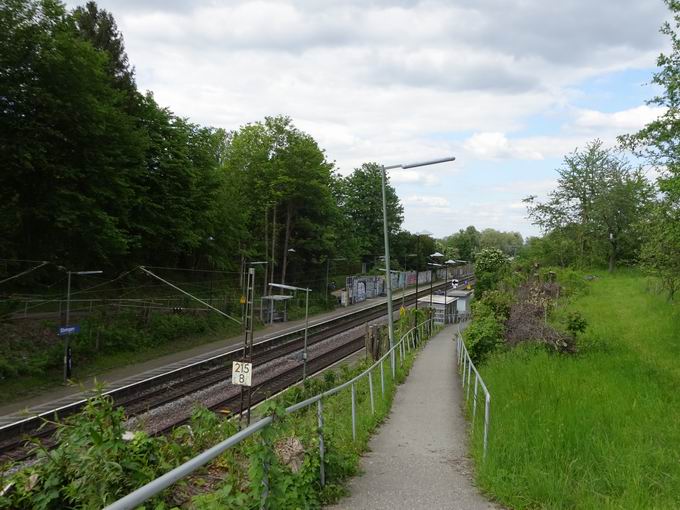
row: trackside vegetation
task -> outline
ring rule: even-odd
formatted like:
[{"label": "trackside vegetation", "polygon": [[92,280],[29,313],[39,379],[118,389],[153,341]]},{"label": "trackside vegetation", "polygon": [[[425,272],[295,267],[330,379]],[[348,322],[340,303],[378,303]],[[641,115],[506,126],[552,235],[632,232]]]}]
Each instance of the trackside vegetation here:
[{"label": "trackside vegetation", "polygon": [[[388,360],[384,362],[385,393],[383,398],[379,370],[373,372],[375,414],[371,409],[368,379],[364,378],[356,384],[357,409],[356,440],[352,437],[350,392],[346,390],[324,400],[325,485],[321,486],[319,468],[319,445],[316,405],[288,416],[284,411],[286,407],[331,388],[359,374],[370,365],[366,360],[354,366],[347,365],[291,389],[260,407],[259,414],[275,416],[273,424],[231,449],[194,475],[181,481],[147,504],[145,508],[164,509],[179,507],[195,509],[314,508],[335,501],[345,493],[344,481],[358,471],[360,454],[365,451],[371,434],[389,412],[397,385],[405,381],[418,350],[408,353],[402,360],[398,357],[396,379],[392,378]],[[110,398],[101,396],[91,400],[82,414],[69,419],[58,427],[56,449],[47,449],[35,442],[39,461],[10,475],[10,466],[0,466],[0,508],[25,509],[63,509],[100,508],[120,498],[235,433],[237,429],[235,421],[223,419],[203,408],[197,408],[188,425],[176,428],[169,436],[151,437],[140,431],[125,435],[125,411],[113,408]],[[400,333],[405,332],[414,317],[401,318]]]},{"label": "trackside vegetation", "polygon": [[512,508],[653,508],[680,508],[680,393],[680,309],[656,289],[658,280],[649,280],[633,269],[609,274],[601,273],[570,299],[562,299],[556,306],[551,321],[569,324],[569,318],[580,317],[587,323],[585,331],[577,336],[577,353],[558,353],[544,345],[524,343],[512,349],[496,349],[479,368],[493,396],[488,458],[482,462],[481,437],[472,437],[479,486],[496,500]]}]

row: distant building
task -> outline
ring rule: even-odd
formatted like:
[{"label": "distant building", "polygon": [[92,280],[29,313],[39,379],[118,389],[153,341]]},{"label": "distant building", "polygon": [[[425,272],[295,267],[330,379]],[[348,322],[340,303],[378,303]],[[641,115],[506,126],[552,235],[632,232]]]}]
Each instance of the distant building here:
[{"label": "distant building", "polygon": [[473,296],[473,290],[449,290],[447,295],[457,298],[457,310],[458,314],[465,314],[470,313],[471,309],[470,310],[471,303]]},{"label": "distant building", "polygon": [[431,303],[434,310],[434,321],[439,324],[450,323],[455,322],[457,311],[456,303],[459,298],[449,295],[447,296],[434,294],[436,295],[423,297],[418,299],[419,308],[429,308]]}]

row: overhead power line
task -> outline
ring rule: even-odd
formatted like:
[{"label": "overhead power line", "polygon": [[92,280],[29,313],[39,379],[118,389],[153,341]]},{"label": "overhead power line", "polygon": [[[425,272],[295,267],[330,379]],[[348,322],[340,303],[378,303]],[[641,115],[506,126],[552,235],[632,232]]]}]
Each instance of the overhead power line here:
[{"label": "overhead power line", "polygon": [[4,283],[13,279],[15,279],[30,273],[50,263],[46,261],[43,261],[42,263],[37,266],[34,267],[17,274],[5,279],[0,281],[0,284]]},{"label": "overhead power line", "polygon": [[147,274],[155,278],[169,286],[175,289],[206,306],[229,319],[241,325],[241,321],[229,315],[215,307],[184,290],[177,286],[153,273],[147,269],[143,266],[139,266],[139,270],[140,269]]}]

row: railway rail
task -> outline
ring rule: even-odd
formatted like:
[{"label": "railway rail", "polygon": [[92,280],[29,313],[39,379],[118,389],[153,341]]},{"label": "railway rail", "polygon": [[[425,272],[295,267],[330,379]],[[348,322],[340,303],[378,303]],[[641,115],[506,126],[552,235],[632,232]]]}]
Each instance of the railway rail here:
[{"label": "railway rail", "polygon": [[[232,361],[243,359],[243,347],[233,347],[226,352],[195,358],[147,372],[126,380],[119,386],[103,392],[113,398],[115,405],[124,407],[128,416],[135,416],[231,378],[231,371],[227,369]],[[45,421],[58,421],[76,413],[84,406],[91,394],[81,394],[58,404],[40,406],[32,416],[18,417],[13,414],[14,420],[2,417],[6,422],[0,426],[0,459],[22,460],[28,456],[28,450],[24,445],[28,437],[36,437],[47,441],[55,429]],[[350,329],[385,316],[387,311],[387,302],[383,302],[310,324],[308,343],[310,347]],[[253,365],[258,366],[292,354],[302,349],[304,327],[257,341],[253,346]],[[290,386],[302,379],[302,365],[298,363],[294,367],[273,376],[253,388],[253,405],[273,394]],[[363,334],[307,361],[309,373],[317,372],[362,349],[364,345]],[[239,412],[240,398],[230,397],[223,401],[210,406],[213,410],[228,409],[232,412]],[[405,305],[415,304],[416,298],[430,293],[429,287],[418,292],[418,297],[413,291],[405,296]],[[180,416],[168,429],[186,420],[188,416]],[[444,287],[448,282],[433,285],[433,291]],[[393,305],[400,305],[402,301],[401,297],[393,299]]]}]

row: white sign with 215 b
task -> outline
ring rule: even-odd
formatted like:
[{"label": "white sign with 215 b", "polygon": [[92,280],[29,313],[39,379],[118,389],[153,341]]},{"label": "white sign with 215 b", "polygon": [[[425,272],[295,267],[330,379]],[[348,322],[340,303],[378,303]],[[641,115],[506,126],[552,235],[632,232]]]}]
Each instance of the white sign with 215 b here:
[{"label": "white sign with 215 b", "polygon": [[234,361],[232,368],[232,383],[236,385],[251,386],[252,372],[252,364],[245,362]]}]

